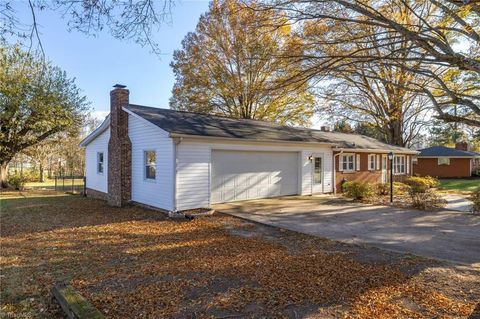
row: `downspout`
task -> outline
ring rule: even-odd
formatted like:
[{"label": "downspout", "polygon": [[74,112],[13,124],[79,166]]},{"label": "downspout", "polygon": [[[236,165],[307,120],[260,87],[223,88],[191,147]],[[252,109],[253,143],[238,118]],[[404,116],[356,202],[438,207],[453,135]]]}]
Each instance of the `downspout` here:
[{"label": "downspout", "polygon": [[335,154],[334,153],[333,160],[333,175],[332,173],[333,179],[333,194],[335,195],[337,194],[336,187],[336,157],[340,155],[345,151],[341,150],[339,153]]},{"label": "downspout", "polygon": [[173,212],[177,212],[177,190],[176,192],[177,186],[177,163],[178,165],[177,151],[178,145],[182,142],[183,138],[184,137],[173,137],[172,139],[174,143],[173,152],[173,175],[174,173],[173,180]]}]

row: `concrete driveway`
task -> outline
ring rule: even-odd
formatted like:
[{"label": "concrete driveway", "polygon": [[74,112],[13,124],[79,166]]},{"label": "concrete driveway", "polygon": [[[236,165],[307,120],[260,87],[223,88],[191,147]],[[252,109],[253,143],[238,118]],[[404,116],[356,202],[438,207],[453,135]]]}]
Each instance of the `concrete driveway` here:
[{"label": "concrete driveway", "polygon": [[480,216],[450,211],[428,212],[384,206],[376,206],[353,203],[327,196],[315,196],[311,197],[293,196],[271,199],[266,199],[220,204],[213,206],[217,211],[269,225],[350,243],[367,244],[381,248],[445,260],[461,264],[468,264],[475,268],[480,267]]}]

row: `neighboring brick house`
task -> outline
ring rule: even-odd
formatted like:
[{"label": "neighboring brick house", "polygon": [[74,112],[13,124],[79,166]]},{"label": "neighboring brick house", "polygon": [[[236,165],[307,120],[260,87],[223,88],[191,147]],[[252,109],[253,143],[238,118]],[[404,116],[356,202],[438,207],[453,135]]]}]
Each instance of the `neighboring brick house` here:
[{"label": "neighboring brick house", "polygon": [[386,156],[390,151],[395,153],[395,174],[400,178],[410,174],[411,156],[419,152],[389,145],[365,136],[285,126],[269,122],[231,118],[129,104],[129,90],[117,84],[110,94],[110,114],[98,128],[82,141],[81,145],[86,148],[86,179],[87,195],[107,199],[110,205],[122,206],[128,203],[138,203],[168,211],[178,211],[210,206],[216,203],[290,195],[310,195],[340,191],[339,184],[343,179],[368,181],[374,183],[387,180]]},{"label": "neighboring brick house", "polygon": [[423,176],[427,175],[442,178],[460,178],[471,177],[474,172],[479,169],[480,158],[480,154],[478,153],[467,151],[465,143],[458,143],[455,148],[450,148],[442,146],[435,146],[427,148],[421,150],[413,166],[413,171],[415,175]]}]

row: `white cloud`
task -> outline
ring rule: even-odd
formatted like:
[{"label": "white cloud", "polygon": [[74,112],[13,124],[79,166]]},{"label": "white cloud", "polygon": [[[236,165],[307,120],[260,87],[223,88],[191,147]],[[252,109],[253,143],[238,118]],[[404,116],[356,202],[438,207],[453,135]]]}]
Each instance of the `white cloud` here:
[{"label": "white cloud", "polygon": [[91,116],[101,122],[103,122],[103,121],[109,113],[109,111],[93,111],[92,113],[91,111]]}]

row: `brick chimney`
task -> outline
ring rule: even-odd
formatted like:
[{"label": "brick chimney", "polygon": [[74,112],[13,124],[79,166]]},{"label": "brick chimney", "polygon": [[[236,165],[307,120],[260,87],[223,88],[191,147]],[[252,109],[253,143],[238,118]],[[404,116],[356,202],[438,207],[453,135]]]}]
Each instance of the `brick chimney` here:
[{"label": "brick chimney", "polygon": [[129,103],[129,91],[124,85],[116,84],[110,94],[110,101],[111,105],[110,116],[110,138],[108,146],[108,201],[109,205],[120,207],[128,203],[131,199],[131,142],[128,135],[128,114],[121,108]]},{"label": "brick chimney", "polygon": [[468,143],[466,142],[457,142],[455,145],[455,149],[458,150],[464,151],[468,151]]}]

